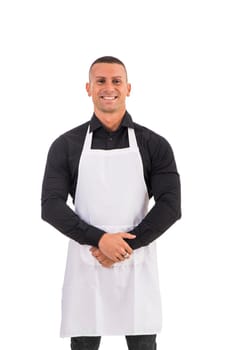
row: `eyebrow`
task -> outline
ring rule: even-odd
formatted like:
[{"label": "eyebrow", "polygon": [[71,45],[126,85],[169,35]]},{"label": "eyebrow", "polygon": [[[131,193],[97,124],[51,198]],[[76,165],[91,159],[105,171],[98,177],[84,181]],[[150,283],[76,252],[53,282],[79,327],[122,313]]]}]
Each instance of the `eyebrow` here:
[{"label": "eyebrow", "polygon": [[[107,78],[104,76],[97,76],[95,77],[96,79],[101,78]],[[115,78],[113,79],[118,78],[122,78],[122,76],[114,76],[110,78]]]}]

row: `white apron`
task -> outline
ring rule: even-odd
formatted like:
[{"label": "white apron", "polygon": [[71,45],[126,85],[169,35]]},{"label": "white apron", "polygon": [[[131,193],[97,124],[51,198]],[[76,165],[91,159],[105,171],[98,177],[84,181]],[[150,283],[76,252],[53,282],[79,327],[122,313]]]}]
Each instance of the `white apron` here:
[{"label": "white apron", "polygon": [[[156,243],[154,242],[147,246],[135,250],[129,259],[114,264],[112,268],[103,267],[90,253],[90,246],[77,244],[74,240],[70,240],[63,288],[61,332],[61,337],[112,335],[122,335],[155,334],[161,330],[161,307],[158,277],[156,251]],[[128,232],[140,223],[147,213],[149,200],[143,173],[143,166],[133,128],[128,128],[129,144],[128,148],[109,150],[101,150],[91,149],[92,135],[88,128],[80,160],[75,202],[75,212],[82,220],[107,232],[113,233],[118,232]]]}]

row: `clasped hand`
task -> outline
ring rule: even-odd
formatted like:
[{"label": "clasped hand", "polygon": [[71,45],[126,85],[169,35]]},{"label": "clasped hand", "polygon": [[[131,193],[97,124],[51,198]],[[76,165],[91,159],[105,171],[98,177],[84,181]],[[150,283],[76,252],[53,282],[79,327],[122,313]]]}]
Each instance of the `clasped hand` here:
[{"label": "clasped hand", "polygon": [[133,239],[137,237],[133,234],[122,232],[117,233],[105,233],[101,238],[99,242],[98,247],[93,247],[90,249],[91,253],[99,262],[102,266],[107,267],[111,267],[115,263],[122,261],[129,258],[133,251],[132,249],[124,239],[124,238],[129,239]]}]

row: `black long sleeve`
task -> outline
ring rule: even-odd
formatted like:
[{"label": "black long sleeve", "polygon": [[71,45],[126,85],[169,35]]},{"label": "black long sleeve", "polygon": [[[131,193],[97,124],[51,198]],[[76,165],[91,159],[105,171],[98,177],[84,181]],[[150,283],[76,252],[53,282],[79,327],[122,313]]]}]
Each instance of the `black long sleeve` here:
[{"label": "black long sleeve", "polygon": [[[133,231],[137,235],[136,239],[127,241],[134,250],[148,244],[157,238],[171,226],[181,216],[180,205],[180,182],[174,158],[173,152],[168,142],[162,137],[148,129],[132,122],[130,115],[126,113],[121,125],[117,131],[109,133],[100,123],[98,119],[94,116],[91,120],[90,125],[93,132],[93,137],[92,148],[101,149],[111,149],[128,147],[128,127],[133,127],[134,129],[143,164],[144,173],[144,177],[150,198],[154,196],[155,204],[153,207],[142,221]],[[67,203],[68,194],[74,199],[76,190],[79,162],[85,137],[89,122],[88,122],[60,136],[51,146],[48,155],[42,187],[42,218],[68,237],[77,241],[81,244],[86,244],[97,246],[100,239],[104,232],[97,228],[86,223],[77,216]]]},{"label": "black long sleeve", "polygon": [[136,235],[136,239],[132,240],[128,240],[129,245],[134,249],[147,245],[156,239],[162,234],[181,217],[181,200],[180,181],[172,149],[169,143],[163,137],[158,137],[159,140],[154,151],[152,153],[152,144],[149,140],[149,155],[152,155],[150,160],[151,164],[151,171],[147,181],[149,185],[148,187],[150,198],[153,195],[155,203],[143,220],[132,232]]},{"label": "black long sleeve", "polygon": [[[78,145],[73,153],[72,166],[69,166],[70,160],[69,147],[70,149],[70,143],[67,138],[63,136],[58,138],[51,146],[48,154],[42,189],[42,219],[46,221],[68,237],[77,241],[81,244],[87,244],[97,246],[100,238],[104,232],[93,226],[87,224],[79,218],[67,203],[68,195],[69,193],[73,198],[74,184],[75,180],[73,177],[77,176],[78,166],[79,161],[82,148],[82,142],[80,144],[79,133],[77,139],[75,134],[75,141],[77,141]],[[83,127],[81,133],[84,139],[84,135],[82,133]],[[72,172],[74,170],[74,175]]]}]

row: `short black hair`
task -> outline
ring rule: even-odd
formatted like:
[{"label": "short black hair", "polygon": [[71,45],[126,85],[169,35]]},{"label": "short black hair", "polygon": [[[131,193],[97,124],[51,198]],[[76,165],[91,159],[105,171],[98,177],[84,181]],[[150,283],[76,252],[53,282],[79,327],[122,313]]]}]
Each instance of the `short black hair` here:
[{"label": "short black hair", "polygon": [[100,63],[119,64],[123,66],[125,70],[126,74],[127,77],[127,71],[125,66],[123,62],[119,59],[113,56],[104,56],[97,58],[91,65],[89,71],[89,75],[90,73],[92,68],[95,64]]}]

